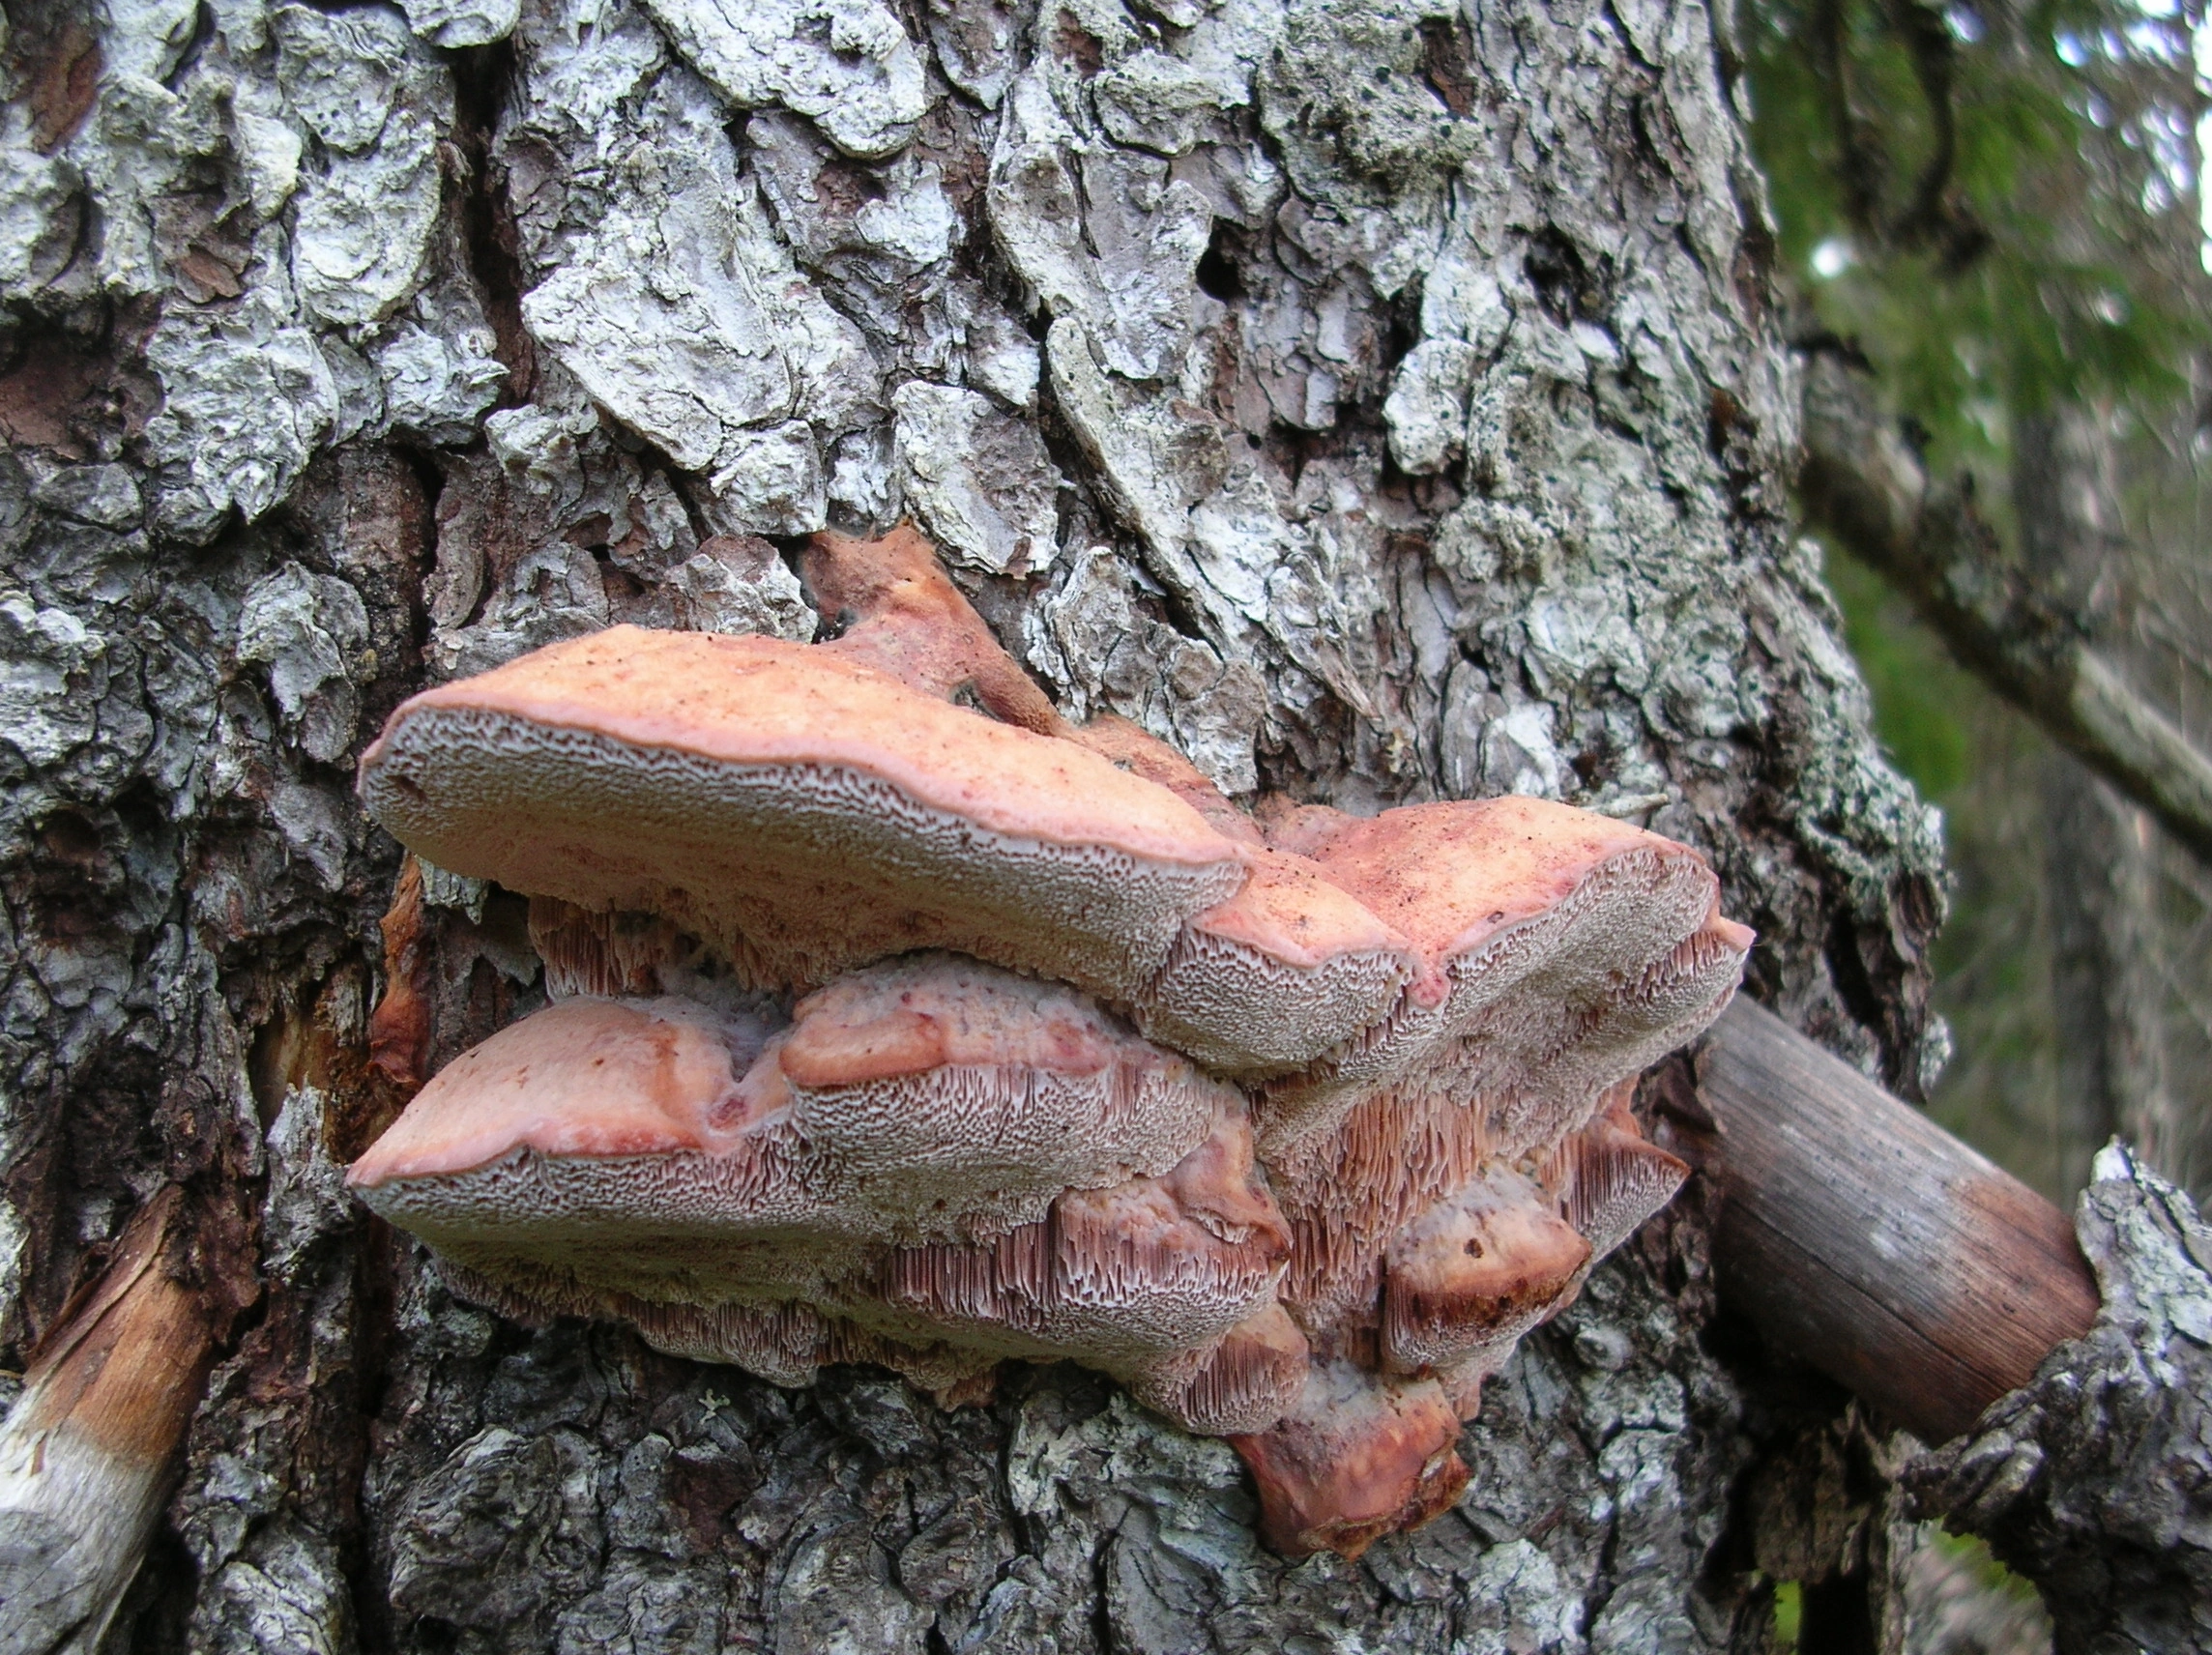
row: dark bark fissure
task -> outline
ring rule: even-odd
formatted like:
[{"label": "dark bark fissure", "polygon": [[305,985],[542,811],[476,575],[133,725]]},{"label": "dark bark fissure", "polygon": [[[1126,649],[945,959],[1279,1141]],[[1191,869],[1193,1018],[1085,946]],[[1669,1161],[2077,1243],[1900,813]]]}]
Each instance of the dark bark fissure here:
[{"label": "dark bark fissure", "polygon": [[497,356],[507,370],[501,404],[513,407],[528,402],[536,382],[536,349],[522,319],[520,305],[524,284],[517,235],[494,147],[510,79],[516,70],[511,43],[503,41],[455,53],[455,142],[466,164],[466,176],[459,180],[458,213],[470,270],[482,294],[497,342]]}]

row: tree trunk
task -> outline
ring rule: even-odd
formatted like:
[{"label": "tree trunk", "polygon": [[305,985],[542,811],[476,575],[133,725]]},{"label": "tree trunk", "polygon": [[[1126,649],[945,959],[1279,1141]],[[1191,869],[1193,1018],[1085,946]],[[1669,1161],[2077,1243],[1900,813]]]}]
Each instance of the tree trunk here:
[{"label": "tree trunk", "polygon": [[642,1650],[1759,1649],[1774,1573],[1810,1581],[1837,1638],[1889,1624],[1878,1457],[1826,1388],[1774,1378],[1716,1328],[1696,1203],[1654,1227],[1496,1382],[1463,1450],[1476,1476],[1459,1510],[1365,1556],[1288,1565],[1259,1548],[1237,1462],[1072,1369],[1016,1374],[992,1406],[943,1413],[901,1382],[854,1369],[802,1392],[656,1354],[615,1326],[519,1327],[457,1298],[422,1250],[366,1216],[337,1178],[395,1105],[370,1058],[370,1016],[389,971],[432,986],[400,1031],[439,1064],[542,998],[516,897],[430,871],[385,948],[399,855],[356,804],[351,766],[386,712],[411,690],[615,622],[814,636],[793,537],[917,519],[1001,636],[1070,715],[1121,711],[1176,743],[1232,795],[1266,787],[1353,809],[1516,790],[1568,799],[1700,845],[1761,937],[1757,996],[1908,1098],[1922,1086],[1923,945],[1941,911],[1935,821],[1877,755],[1814,558],[1789,529],[1797,395],[1770,305],[1764,212],[1732,107],[1727,25],[1692,0],[420,0],[329,11],[246,0],[12,4],[0,160],[0,282],[10,309],[0,393],[0,693],[7,900],[0,1273],[9,1345],[27,1356],[141,1206],[174,1185],[201,1217],[203,1274],[262,1284],[192,1419],[173,1504],[113,1635],[146,1649]]},{"label": "tree trunk", "polygon": [[[2109,785],[2067,755],[2052,752],[2045,761],[2042,798],[2059,1067],[2060,1166],[2067,1189],[2086,1185],[2093,1156],[2117,1134],[2137,1146],[2152,1167],[2178,1178],[2181,1137],[2166,1089],[2160,1028],[2165,997],[2157,967],[2158,940],[2151,911],[2153,873],[2147,822]],[[2115,457],[2109,428],[2090,409],[2067,408],[2023,417],[2015,433],[2013,498],[2023,560],[2032,577],[2075,600],[2087,622],[2098,585],[2119,578]]]}]

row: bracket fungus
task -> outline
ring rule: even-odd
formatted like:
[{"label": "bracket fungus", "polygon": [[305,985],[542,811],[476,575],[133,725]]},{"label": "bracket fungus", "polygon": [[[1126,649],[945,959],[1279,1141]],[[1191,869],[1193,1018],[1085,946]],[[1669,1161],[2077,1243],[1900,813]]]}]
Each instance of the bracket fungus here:
[{"label": "bracket fungus", "polygon": [[349,1174],[367,1201],[507,1300],[597,1315],[631,1315],[658,1342],[803,1382],[824,1360],[877,1359],[942,1392],[971,1382],[998,1359],[1081,1357],[1155,1390],[1239,1323],[1271,1306],[1289,1234],[1254,1162],[1244,1098],[1130,1031],[1073,990],[941,953],[865,968],[800,1001],[786,1024],[760,1004],[568,997],[509,1027],[443,1068]]},{"label": "bracket fungus", "polygon": [[806,579],[840,635],[820,644],[616,628],[423,693],[397,710],[362,768],[371,812],[421,857],[526,894],[552,1002],[447,1064],[349,1174],[363,1199],[440,1252],[462,1289],[513,1313],[623,1318],[656,1346],[798,1384],[830,1361],[884,1363],[953,1404],[986,1395],[1001,1361],[1072,1359],[1113,1375],[1186,1429],[1231,1437],[1256,1475],[1266,1539],[1287,1553],[1360,1548],[1448,1507],[1468,1478],[1453,1447],[1486,1379],[1684,1178],[1685,1166],[1643,1139],[1624,1100],[1637,1072],[1716,1017],[1733,991],[1752,934],[1718,915],[1718,882],[1695,851],[1606,818],[1527,798],[1409,805],[1364,820],[1274,799],[1242,811],[1169,746],[1119,718],[1070,726],[1000,647],[917,534],[903,529],[877,542],[817,536]]}]

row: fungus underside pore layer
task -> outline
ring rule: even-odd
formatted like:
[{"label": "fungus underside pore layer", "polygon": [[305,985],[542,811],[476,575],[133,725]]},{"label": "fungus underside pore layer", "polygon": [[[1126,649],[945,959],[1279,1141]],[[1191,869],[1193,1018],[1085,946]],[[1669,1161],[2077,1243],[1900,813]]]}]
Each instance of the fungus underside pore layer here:
[{"label": "fungus underside pore layer", "polygon": [[463,1289],[512,1314],[620,1317],[658,1347],[801,1384],[825,1362],[883,1362],[951,1403],[984,1396],[1000,1360],[1071,1358],[1108,1372],[1187,1429],[1232,1437],[1254,1472],[1271,1545],[1346,1553],[1448,1507],[1468,1477],[1452,1444],[1518,1337],[1571,1300],[1592,1264],[1675,1191],[1687,1170],[1643,1140],[1623,1101],[1635,1072],[1704,1027],[1732,992],[1751,935],[1718,915],[1716,881],[1695,852],[1622,824],[1533,798],[1413,805],[1364,820],[1271,800],[1247,816],[1166,744],[1118,718],[1070,727],[997,644],[915,534],[817,539],[806,578],[843,635],[819,646],[615,628],[428,693],[399,709],[363,765],[370,809],[426,860],[525,892],[554,1003],[446,1066],[351,1174],[364,1200],[440,1249]]}]

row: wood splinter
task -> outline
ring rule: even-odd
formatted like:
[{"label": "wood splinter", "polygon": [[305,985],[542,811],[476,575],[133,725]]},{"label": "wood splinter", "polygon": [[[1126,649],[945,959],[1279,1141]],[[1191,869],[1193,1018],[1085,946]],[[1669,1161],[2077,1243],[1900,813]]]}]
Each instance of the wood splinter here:
[{"label": "wood splinter", "polygon": [[162,1514],[182,1440],[236,1308],[193,1282],[188,1262],[192,1234],[183,1191],[170,1185],[139,1210],[126,1230],[104,1273],[64,1312],[31,1362],[23,1391],[0,1430],[0,1650],[90,1652],[99,1648]]}]

